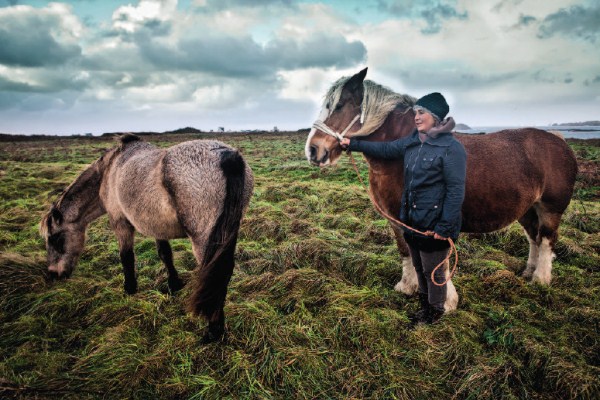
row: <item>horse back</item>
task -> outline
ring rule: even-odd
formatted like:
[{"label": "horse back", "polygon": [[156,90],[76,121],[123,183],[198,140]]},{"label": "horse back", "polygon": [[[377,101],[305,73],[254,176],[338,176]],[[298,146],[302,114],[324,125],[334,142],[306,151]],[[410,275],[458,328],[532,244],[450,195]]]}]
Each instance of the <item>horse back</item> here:
[{"label": "horse back", "polygon": [[455,135],[464,146],[467,154],[467,172],[465,200],[463,204],[463,231],[472,232],[488,232],[506,226],[522,216],[535,204],[542,204],[552,212],[561,213],[566,209],[572,195],[577,166],[573,152],[562,138],[548,132],[532,128],[507,130],[484,135]]}]

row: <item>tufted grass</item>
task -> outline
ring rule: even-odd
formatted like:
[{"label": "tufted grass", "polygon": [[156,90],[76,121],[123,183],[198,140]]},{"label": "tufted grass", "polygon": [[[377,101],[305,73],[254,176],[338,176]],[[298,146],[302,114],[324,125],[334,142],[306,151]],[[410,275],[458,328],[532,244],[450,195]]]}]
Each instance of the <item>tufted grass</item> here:
[{"label": "tufted grass", "polygon": [[[321,170],[308,166],[303,156],[305,135],[293,134],[226,135],[221,139],[240,149],[257,175],[255,193],[240,232],[236,269],[229,288],[226,308],[228,341],[209,345],[199,343],[205,322],[185,314],[183,303],[189,288],[174,297],[166,294],[165,271],[156,255],[153,239],[136,237],[136,247],[139,293],[125,296],[117,246],[105,216],[89,226],[87,244],[78,267],[70,280],[51,282],[46,279],[44,247],[36,229],[40,218],[58,192],[113,143],[103,139],[63,139],[0,144],[0,398],[41,399],[151,398],[172,399],[311,399],[316,398],[431,399],[599,398],[600,392],[600,204],[595,190],[597,183],[589,168],[598,168],[598,143],[570,142],[585,168],[577,181],[578,194],[564,216],[551,287],[542,287],[521,279],[529,247],[518,224],[489,235],[462,235],[458,242],[460,270],[454,281],[460,297],[459,309],[440,324],[409,329],[408,314],[417,308],[416,301],[392,290],[402,273],[391,230],[377,214],[345,157],[338,167]],[[196,265],[188,240],[174,240],[172,244],[176,265],[185,281]],[[145,137],[163,146],[198,137],[180,135]],[[366,178],[366,165],[358,160],[362,175]]]}]

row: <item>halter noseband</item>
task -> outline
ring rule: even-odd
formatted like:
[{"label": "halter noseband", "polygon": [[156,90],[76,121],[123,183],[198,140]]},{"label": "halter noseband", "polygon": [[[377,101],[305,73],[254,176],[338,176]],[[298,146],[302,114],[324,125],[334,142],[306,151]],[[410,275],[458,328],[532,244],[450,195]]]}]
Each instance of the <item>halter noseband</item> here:
[{"label": "halter noseband", "polygon": [[359,114],[354,117],[354,118],[348,125],[341,133],[336,132],[325,124],[324,121],[318,120],[313,123],[313,128],[317,129],[329,135],[335,137],[339,141],[341,141],[352,126],[357,122],[361,115]]}]

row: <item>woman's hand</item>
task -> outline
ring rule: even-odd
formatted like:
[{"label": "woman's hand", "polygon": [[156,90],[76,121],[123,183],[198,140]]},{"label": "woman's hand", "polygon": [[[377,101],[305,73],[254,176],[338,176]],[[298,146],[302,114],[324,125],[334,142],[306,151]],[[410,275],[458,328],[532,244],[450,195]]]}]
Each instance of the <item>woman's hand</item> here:
[{"label": "woman's hand", "polygon": [[340,145],[344,150],[347,149],[350,143],[350,139],[348,138],[344,138],[340,141]]},{"label": "woman's hand", "polygon": [[442,240],[447,240],[447,238],[443,237],[438,234],[434,232],[433,237],[435,238],[433,239]]}]

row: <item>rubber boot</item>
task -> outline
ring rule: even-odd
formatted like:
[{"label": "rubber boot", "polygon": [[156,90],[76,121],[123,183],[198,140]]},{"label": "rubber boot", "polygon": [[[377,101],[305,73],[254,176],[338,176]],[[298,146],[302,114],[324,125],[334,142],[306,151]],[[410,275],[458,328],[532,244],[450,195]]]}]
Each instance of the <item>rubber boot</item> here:
[{"label": "rubber boot", "polygon": [[434,324],[438,323],[440,319],[441,319],[445,312],[446,311],[442,308],[432,307],[430,305],[430,311],[426,319],[425,323],[428,324]]},{"label": "rubber boot", "polygon": [[420,323],[425,323],[429,320],[429,316],[431,307],[428,301],[428,294],[419,293],[419,297],[420,309],[416,312],[409,318],[413,327]]}]

